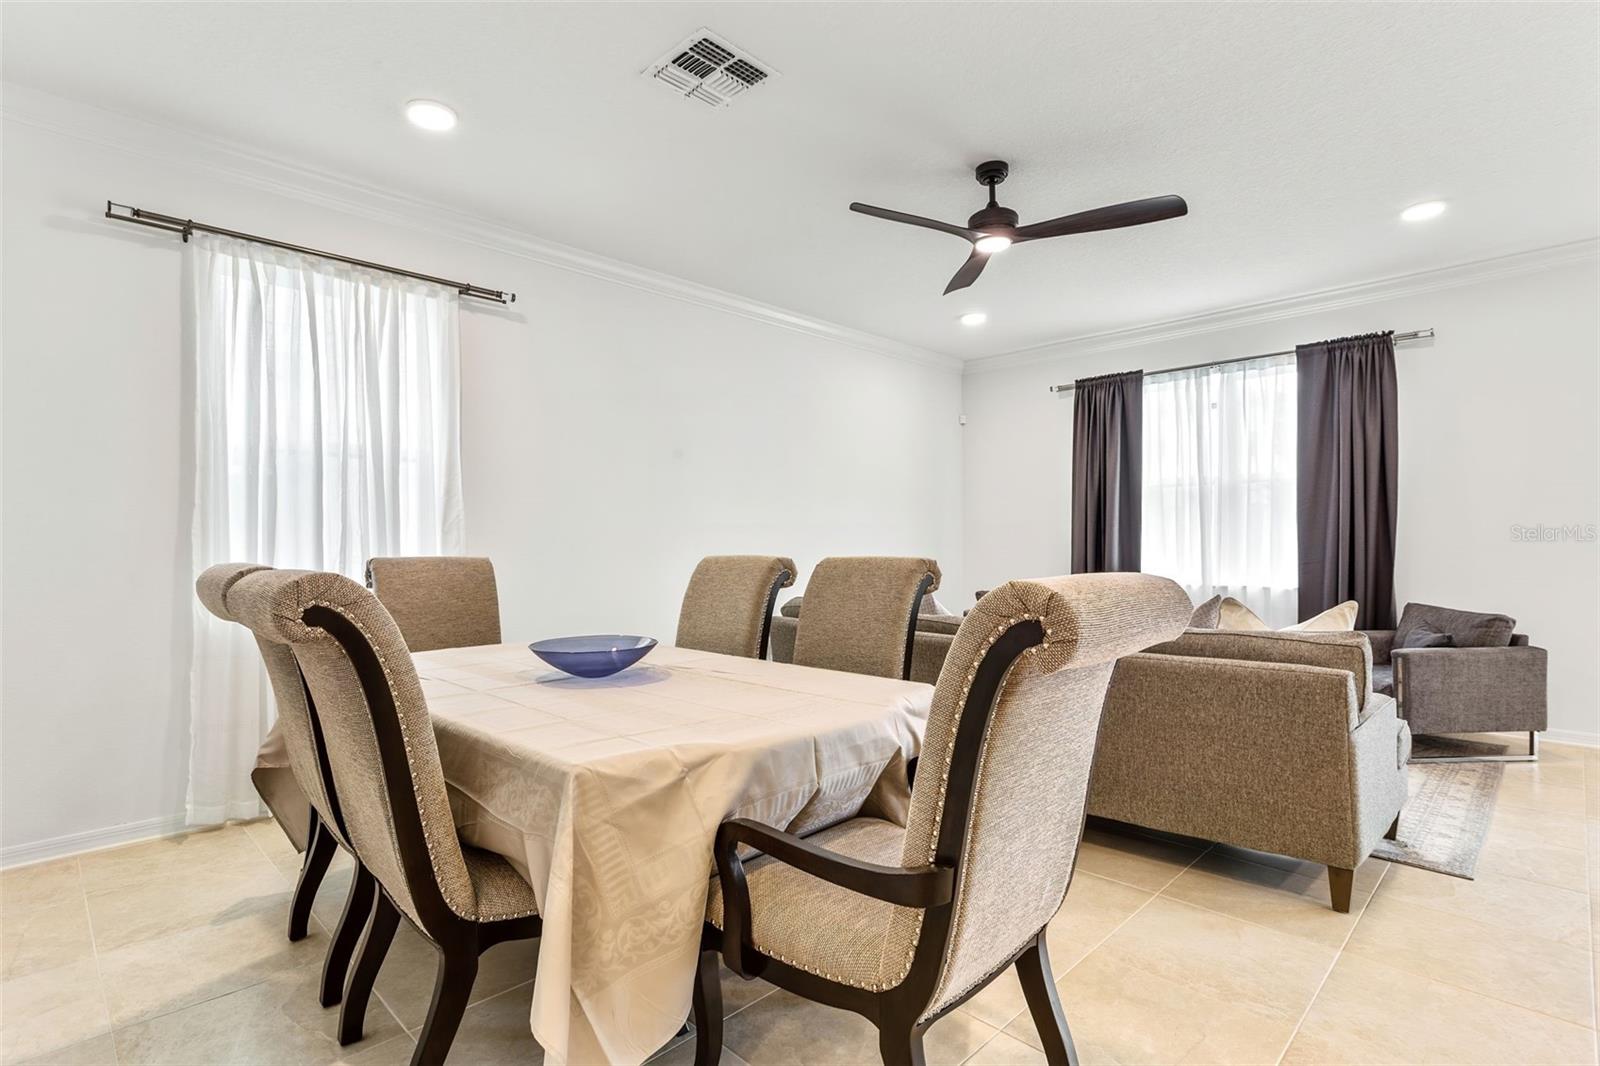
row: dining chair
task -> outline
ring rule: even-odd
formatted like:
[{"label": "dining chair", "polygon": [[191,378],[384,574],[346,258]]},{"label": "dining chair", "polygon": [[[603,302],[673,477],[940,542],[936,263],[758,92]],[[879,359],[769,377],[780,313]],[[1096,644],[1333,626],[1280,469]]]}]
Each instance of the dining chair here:
[{"label": "dining chair", "polygon": [[504,857],[462,844],[457,834],[426,702],[402,631],[373,593],[341,575],[317,572],[258,571],[239,578],[226,598],[231,612],[264,640],[291,649],[314,706],[332,781],[341,798],[342,821],[357,855],[376,880],[375,900],[344,994],[339,1030],[341,1045],[358,1040],[375,978],[401,918],[410,923],[440,954],[431,1004],[412,1056],[412,1065],[443,1063],[470,997],[481,953],[499,942],[537,937],[542,929],[533,889]]},{"label": "dining chair", "polygon": [[[336,792],[329,779],[320,731],[294,656],[286,646],[256,637],[277,705],[278,730],[286,767],[259,769],[252,775],[253,782],[279,820],[294,813],[308,815],[305,839],[299,840],[288,823],[284,829],[303,852],[302,866],[290,906],[287,938],[293,943],[304,938],[316,894],[337,850],[342,849],[356,861],[346,904],[326,954],[319,989],[319,1002],[326,1008],[341,1002],[349,963],[373,903],[376,884],[348,841]],[[231,592],[243,577],[273,569],[253,564],[227,563],[207,568],[196,581],[197,597],[210,612],[225,621],[239,622],[227,603]],[[286,771],[290,781],[279,780]]]},{"label": "dining chair", "polygon": [[[878,1027],[881,1058],[887,1064],[922,1064],[925,1030],[1014,964],[1049,1063],[1077,1062],[1052,975],[1044,934],[1069,889],[1083,829],[1087,788],[1107,684],[1117,658],[1181,634],[1193,609],[1181,587],[1168,579],[1139,574],[1107,573],[1013,581],[991,592],[964,618],[936,687],[905,828],[876,818],[856,817],[804,839],[749,819],[726,820],[716,833],[706,924],[694,990],[697,1064],[716,1064],[722,1051],[719,956],[744,979],[760,978],[805,998],[863,1015]],[[741,858],[741,845],[755,849],[756,858]]]},{"label": "dining chair", "polygon": [[491,559],[480,557],[448,556],[416,556],[408,557],[374,557],[366,565],[367,584],[397,624],[411,652],[500,644],[502,640],[496,579]]},{"label": "dining chair", "polygon": [[923,595],[938,589],[941,575],[934,559],[865,556],[824,558],[817,564],[804,592],[804,606],[797,624],[793,660],[795,664],[876,676],[909,679],[917,613]]},{"label": "dining chair", "polygon": [[792,558],[751,555],[721,555],[702,558],[692,574],[682,602],[675,643],[677,647],[761,659],[766,659],[773,611],[778,591],[794,583],[796,568]]}]

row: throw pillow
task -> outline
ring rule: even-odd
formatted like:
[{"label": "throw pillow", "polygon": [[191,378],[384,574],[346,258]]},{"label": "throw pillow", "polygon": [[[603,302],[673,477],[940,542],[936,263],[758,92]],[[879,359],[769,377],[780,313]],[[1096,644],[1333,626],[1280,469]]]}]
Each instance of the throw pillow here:
[{"label": "throw pillow", "polygon": [[1396,648],[1448,648],[1456,646],[1454,639],[1450,634],[1439,631],[1426,621],[1419,621],[1402,634],[1397,634]]},{"label": "throw pillow", "polygon": [[1223,598],[1219,595],[1210,598],[1194,608],[1189,624],[1189,628],[1213,630],[1219,628]]},{"label": "throw pillow", "polygon": [[1242,602],[1232,597],[1223,597],[1219,606],[1219,623],[1217,628],[1225,630],[1270,631],[1271,627]]},{"label": "throw pillow", "polygon": [[[1353,630],[1358,607],[1358,602],[1352,600],[1340,604],[1304,621],[1283,628],[1280,632],[1347,632]],[[1220,623],[1216,629],[1269,632],[1273,629],[1247,606],[1233,597],[1223,597],[1220,606]]]},{"label": "throw pillow", "polygon": [[1395,646],[1404,647],[1407,636],[1412,629],[1425,622],[1437,631],[1450,634],[1456,647],[1502,647],[1510,645],[1515,629],[1515,620],[1506,615],[1471,612],[1419,603],[1407,603],[1395,632]]},{"label": "throw pillow", "polygon": [[1353,630],[1358,610],[1358,601],[1351,600],[1341,603],[1310,618],[1285,628],[1285,631],[1314,632],[1348,632]]}]

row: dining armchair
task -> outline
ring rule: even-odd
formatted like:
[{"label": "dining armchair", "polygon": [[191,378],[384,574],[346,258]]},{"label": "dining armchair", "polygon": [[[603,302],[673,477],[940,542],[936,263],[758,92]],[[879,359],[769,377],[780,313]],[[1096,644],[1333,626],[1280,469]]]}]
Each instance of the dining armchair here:
[{"label": "dining armchair", "polygon": [[367,584],[395,621],[411,652],[499,644],[502,640],[496,580],[492,562],[489,558],[454,556],[373,557],[366,565]]},{"label": "dining armchair", "polygon": [[340,1044],[358,1041],[374,980],[401,918],[410,923],[440,953],[431,1004],[412,1056],[412,1065],[443,1063],[457,1031],[476,976],[479,954],[500,942],[539,936],[541,925],[533,889],[502,856],[463,845],[456,831],[427,705],[401,629],[372,592],[338,574],[266,570],[246,574],[233,585],[226,600],[230,611],[262,640],[291,650],[314,707],[330,778],[341,799],[342,823],[358,857],[377,882],[374,903],[345,991],[339,1026]]},{"label": "dining armchair", "polygon": [[750,555],[707,556],[696,566],[684,595],[674,644],[678,647],[760,659],[766,659],[774,603],[780,589],[793,585],[797,568],[791,558]]},{"label": "dining armchair", "polygon": [[[257,766],[251,781],[304,857],[290,906],[287,937],[292,943],[304,939],[316,894],[337,849],[356,857],[345,831],[337,794],[329,781],[314,713],[293,654],[283,645],[256,637],[277,705],[277,741],[282,751],[282,765]],[[341,1002],[350,960],[373,903],[376,882],[357,858],[347,901],[325,956],[318,1001],[326,1008]],[[228,605],[229,595],[241,579],[273,568],[252,564],[226,563],[207,568],[196,581],[197,597],[211,613],[228,622],[239,622]],[[297,824],[306,826],[303,838],[295,833]]]},{"label": "dining armchair", "polygon": [[803,997],[860,1014],[876,1024],[885,1064],[922,1064],[924,1031],[1014,964],[1050,1063],[1077,1061],[1051,973],[1044,934],[1070,887],[1085,818],[1086,795],[1107,684],[1117,658],[1181,634],[1193,608],[1181,588],[1170,580],[1142,574],[1107,573],[1011,582],[991,592],[964,618],[937,684],[905,828],[876,818],[856,817],[804,839],[746,818],[724,822],[717,831],[706,923],[694,991],[698,1065],[714,1064],[721,1054],[720,956],[739,977],[758,978]]},{"label": "dining armchair", "polygon": [[793,660],[795,664],[876,676],[909,679],[916,632],[916,615],[923,596],[938,589],[941,575],[938,565],[933,559],[865,556],[824,558],[817,564],[805,589],[804,606],[796,628]]}]

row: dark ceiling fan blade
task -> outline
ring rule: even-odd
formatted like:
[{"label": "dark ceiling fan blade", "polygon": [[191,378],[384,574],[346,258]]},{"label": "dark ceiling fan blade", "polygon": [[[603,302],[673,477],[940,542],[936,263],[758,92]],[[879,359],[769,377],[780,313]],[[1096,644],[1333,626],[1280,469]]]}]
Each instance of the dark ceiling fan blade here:
[{"label": "dark ceiling fan blade", "polygon": [[968,228],[924,217],[865,204],[853,201],[850,205],[850,210],[891,221],[932,229],[952,234],[969,241],[977,239],[978,234]]},{"label": "dark ceiling fan blade", "polygon": [[946,295],[954,291],[970,286],[982,272],[990,256],[974,250],[967,260],[952,278],[944,291]]},{"label": "dark ceiling fan blade", "polygon": [[1058,236],[1118,228],[1160,221],[1187,215],[1187,205],[1180,196],[1167,195],[1107,206],[1020,227],[1015,232],[1014,243]]}]

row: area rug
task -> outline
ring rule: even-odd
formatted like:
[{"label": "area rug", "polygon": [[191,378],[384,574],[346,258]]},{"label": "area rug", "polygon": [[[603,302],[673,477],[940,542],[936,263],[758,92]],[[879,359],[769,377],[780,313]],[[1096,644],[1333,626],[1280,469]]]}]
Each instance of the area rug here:
[{"label": "area rug", "polygon": [[[1409,769],[1409,797],[1400,817],[1397,841],[1381,840],[1372,854],[1377,858],[1471,880],[1491,821],[1505,764],[1495,763],[1413,763]],[[1504,746],[1450,738],[1417,737],[1412,752],[1415,757],[1450,755],[1490,755],[1506,753]]]}]

